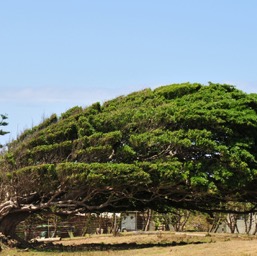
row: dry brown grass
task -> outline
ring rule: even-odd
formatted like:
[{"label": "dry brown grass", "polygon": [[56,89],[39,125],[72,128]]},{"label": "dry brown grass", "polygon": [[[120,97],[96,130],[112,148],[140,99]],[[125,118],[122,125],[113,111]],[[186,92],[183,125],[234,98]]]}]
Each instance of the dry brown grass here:
[{"label": "dry brown grass", "polygon": [[127,235],[119,237],[105,236],[95,236],[84,238],[79,238],[60,241],[65,245],[76,245],[88,243],[102,243],[111,244],[128,243],[147,244],[170,243],[173,241],[195,242],[200,241],[205,242],[201,244],[192,244],[180,246],[173,246],[163,247],[155,246],[150,248],[126,250],[112,251],[113,250],[105,251],[83,252],[40,252],[32,251],[26,252],[7,249],[0,253],[3,256],[17,256],[21,255],[32,256],[66,256],[70,255],[77,256],[131,256],[129,255],[138,256],[154,255],[163,256],[257,256],[257,237],[224,235],[214,235],[205,237],[191,236],[183,234],[179,235],[168,233],[162,233],[164,234],[146,235]]},{"label": "dry brown grass", "polygon": [[162,255],[183,256],[191,256],[195,255],[200,256],[208,256],[206,255],[213,256],[257,256],[257,245],[256,241],[225,241],[227,242],[222,242],[206,244],[194,245],[183,246],[178,248],[178,247],[172,249],[172,254],[164,254]]},{"label": "dry brown grass", "polygon": [[215,239],[216,242],[219,238],[208,237],[193,235],[181,234],[177,234],[169,232],[157,232],[155,233],[144,234],[136,233],[126,233],[122,235],[115,237],[111,235],[94,235],[81,238],[65,239],[54,243],[56,244],[71,245],[76,245],[94,243],[116,244],[129,243],[146,244],[150,244],[167,243],[184,241],[185,242],[196,242],[201,241],[206,242],[210,242]]}]

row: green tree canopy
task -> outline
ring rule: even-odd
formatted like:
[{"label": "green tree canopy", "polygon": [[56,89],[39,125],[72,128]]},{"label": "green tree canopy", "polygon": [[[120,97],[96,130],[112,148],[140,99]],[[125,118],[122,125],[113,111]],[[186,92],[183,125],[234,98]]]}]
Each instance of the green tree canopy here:
[{"label": "green tree canopy", "polygon": [[230,85],[213,84],[205,85],[185,83],[163,86],[153,90],[147,89],[116,98],[102,104],[96,103],[86,108],[74,107],[59,117],[53,115],[34,128],[25,131],[19,138],[8,145],[8,151],[1,157],[1,180],[0,231],[11,235],[17,223],[33,212],[52,209],[59,214],[67,214],[80,212],[138,210],[149,208],[159,211],[167,211],[172,207],[205,211],[227,211],[226,202],[257,202],[257,158],[257,95],[245,93]]},{"label": "green tree canopy", "polygon": [[[0,115],[0,127],[3,126],[7,126],[8,125],[7,120],[7,115],[1,114]],[[2,136],[8,133],[9,132],[3,131],[5,130],[0,129],[0,136]],[[0,149],[2,147],[1,143],[0,145]]]}]

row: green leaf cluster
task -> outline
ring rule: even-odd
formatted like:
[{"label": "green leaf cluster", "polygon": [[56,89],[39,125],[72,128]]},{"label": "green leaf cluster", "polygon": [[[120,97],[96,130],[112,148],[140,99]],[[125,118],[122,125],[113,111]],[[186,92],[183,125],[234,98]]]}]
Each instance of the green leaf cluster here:
[{"label": "green leaf cluster", "polygon": [[17,140],[10,143],[8,152],[2,156],[1,162],[7,172],[17,174],[26,173],[29,177],[35,173],[44,181],[38,170],[48,165],[55,171],[45,177],[54,177],[53,187],[68,182],[71,189],[81,187],[81,191],[74,193],[82,198],[91,191],[101,188],[89,205],[93,205],[97,201],[101,202],[115,190],[115,197],[120,198],[120,205],[127,204],[127,208],[148,207],[158,209],[163,209],[168,206],[196,209],[209,209],[217,207],[224,201],[257,201],[255,193],[257,177],[257,94],[247,94],[230,85],[211,83],[207,85],[185,83],[163,86],[153,90],[147,89],[106,101],[102,105],[98,102],[85,108],[75,107],[62,114],[59,118],[53,115],[37,126],[24,132]]}]

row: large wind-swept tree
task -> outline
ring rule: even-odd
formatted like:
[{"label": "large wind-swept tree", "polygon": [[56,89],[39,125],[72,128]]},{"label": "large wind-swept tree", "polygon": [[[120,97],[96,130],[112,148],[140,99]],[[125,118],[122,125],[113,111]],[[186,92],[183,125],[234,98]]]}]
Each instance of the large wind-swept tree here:
[{"label": "large wind-swept tree", "polygon": [[1,159],[0,222],[0,231],[15,237],[15,228],[18,223],[34,213],[52,211],[57,214],[73,214],[79,212],[90,212],[136,210],[149,208],[159,211],[167,211],[171,208],[193,209],[203,211],[227,211],[226,202],[250,202],[254,204],[257,202],[257,95],[247,94],[229,85],[211,84],[207,86],[187,83],[160,87],[154,90],[148,89],[114,99],[101,104],[97,103],[85,108],[75,107],[58,117],[53,115],[37,126],[24,132],[19,138],[8,145],[8,150]]}]

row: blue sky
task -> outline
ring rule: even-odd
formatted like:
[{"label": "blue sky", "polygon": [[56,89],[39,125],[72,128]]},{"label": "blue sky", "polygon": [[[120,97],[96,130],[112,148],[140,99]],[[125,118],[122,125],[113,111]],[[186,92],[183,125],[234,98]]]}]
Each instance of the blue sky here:
[{"label": "blue sky", "polygon": [[85,107],[97,101],[102,102],[115,97],[148,87],[153,88],[161,85],[184,82],[199,82],[205,84],[209,81],[232,84],[244,91],[257,93],[257,1],[252,0],[130,0],[24,0],[0,1],[0,112],[9,116],[7,129],[12,133],[0,138],[0,143],[5,143],[24,130],[37,124],[53,113],[61,114],[71,107],[78,105]]}]

